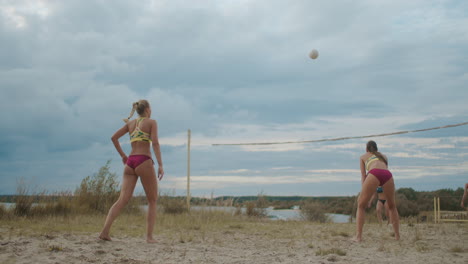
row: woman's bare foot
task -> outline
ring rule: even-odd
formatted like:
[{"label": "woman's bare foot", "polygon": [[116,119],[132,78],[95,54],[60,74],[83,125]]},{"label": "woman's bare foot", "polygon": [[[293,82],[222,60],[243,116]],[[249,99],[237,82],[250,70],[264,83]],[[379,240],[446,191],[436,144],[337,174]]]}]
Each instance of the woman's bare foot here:
[{"label": "woman's bare foot", "polygon": [[352,238],[351,241],[354,242],[358,243],[362,242],[362,238],[356,236]]},{"label": "woman's bare foot", "polygon": [[147,238],[147,243],[157,243],[157,241],[151,237]]},{"label": "woman's bare foot", "polygon": [[395,240],[398,240],[396,241],[400,240],[400,236],[399,235],[395,235]]},{"label": "woman's bare foot", "polygon": [[105,235],[101,233],[99,236],[99,239],[107,241],[112,241],[109,235]]}]

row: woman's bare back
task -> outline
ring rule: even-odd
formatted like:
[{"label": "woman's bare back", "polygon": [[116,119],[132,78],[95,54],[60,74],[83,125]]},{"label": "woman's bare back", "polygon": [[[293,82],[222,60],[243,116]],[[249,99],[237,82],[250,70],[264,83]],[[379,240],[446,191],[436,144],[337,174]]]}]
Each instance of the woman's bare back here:
[{"label": "woman's bare back", "polygon": [[[130,155],[146,155],[150,157],[151,157],[151,153],[150,148],[151,143],[146,141],[136,141],[131,143],[132,149]],[[151,127],[152,123],[150,118],[144,118],[139,124],[139,126],[140,130],[146,133],[150,134],[151,132]],[[137,120],[136,119],[127,123],[129,130],[130,135],[136,128],[136,126]]]}]

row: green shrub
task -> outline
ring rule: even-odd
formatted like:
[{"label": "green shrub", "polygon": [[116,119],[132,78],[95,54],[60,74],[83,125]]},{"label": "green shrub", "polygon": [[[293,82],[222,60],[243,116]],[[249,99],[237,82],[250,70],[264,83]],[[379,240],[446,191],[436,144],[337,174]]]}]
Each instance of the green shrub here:
[{"label": "green shrub", "polygon": [[256,217],[265,217],[267,216],[266,207],[268,206],[268,202],[265,196],[263,195],[259,195],[256,201],[251,201],[245,202],[246,210],[246,214],[247,216]]},{"label": "green shrub", "polygon": [[99,171],[92,176],[85,177],[82,181],[79,188],[76,189],[75,193],[77,205],[84,211],[106,213],[114,202],[119,198],[119,183],[116,179],[116,174],[110,172],[109,167],[110,161],[107,161],[105,165],[99,169]]},{"label": "green shrub", "polygon": [[173,214],[180,214],[188,211],[186,199],[178,197],[171,197],[167,195],[164,195],[159,197],[158,201],[158,205],[162,206],[163,210],[164,213]]},{"label": "green shrub", "polygon": [[37,202],[30,210],[30,216],[34,217],[49,216],[67,216],[73,212],[73,197],[71,193],[64,192],[52,195],[47,195],[43,194],[39,196]]},{"label": "green shrub", "polygon": [[321,223],[330,222],[331,219],[329,217],[326,213],[325,207],[322,203],[315,201],[307,201],[302,204],[300,208],[301,212],[301,216],[306,220],[314,222],[319,222]]},{"label": "green shrub", "polygon": [[26,216],[30,215],[30,213],[34,200],[33,196],[29,195],[29,190],[25,183],[21,178],[20,180],[17,184],[17,194],[15,200],[15,205],[13,211],[15,216]]},{"label": "green shrub", "polygon": [[6,207],[5,205],[1,204],[0,205],[0,219],[4,219],[9,217],[9,211]]},{"label": "green shrub", "polygon": [[397,192],[396,195],[396,203],[398,212],[400,217],[416,216],[419,214],[419,210],[417,201],[412,200],[408,200],[405,195]]}]

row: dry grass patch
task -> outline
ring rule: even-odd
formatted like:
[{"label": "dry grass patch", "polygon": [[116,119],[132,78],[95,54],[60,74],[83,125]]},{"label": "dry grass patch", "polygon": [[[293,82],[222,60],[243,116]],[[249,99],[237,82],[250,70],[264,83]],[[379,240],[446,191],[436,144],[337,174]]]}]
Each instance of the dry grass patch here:
[{"label": "dry grass patch", "polygon": [[428,252],[430,251],[430,247],[424,242],[419,241],[415,243],[415,247],[418,252],[423,252],[421,253]]},{"label": "dry grass patch", "polygon": [[422,236],[421,233],[417,227],[415,227],[414,230],[414,235],[413,242],[418,242],[416,241],[422,240]]},{"label": "dry grass patch", "polygon": [[[212,234],[221,231],[225,231],[227,227],[249,233],[256,227],[248,228],[249,222],[242,219],[220,211],[211,211],[197,212],[195,211],[191,213],[171,214],[159,213],[156,220],[155,231],[155,235],[171,238],[177,241],[189,242],[197,238],[204,240]],[[50,216],[37,218],[17,217],[13,219],[4,219],[0,221],[0,229],[6,230],[10,236],[17,236],[21,234],[45,236],[46,240],[55,238],[57,234],[99,234],[106,217],[104,214],[97,214],[91,215],[87,215],[76,215],[65,217],[54,217]],[[136,214],[123,214],[118,217],[114,223],[111,230],[111,236],[116,237],[124,236],[137,237],[142,237],[145,232],[146,215],[141,213]]]},{"label": "dry grass patch", "polygon": [[163,207],[164,213],[169,214],[180,214],[188,212],[187,202],[186,202],[185,198],[175,197],[169,197],[168,195],[164,195],[159,197],[158,202],[159,205]]},{"label": "dry grass patch", "polygon": [[342,231],[336,232],[338,231],[332,231],[331,234],[333,236],[337,236],[346,237],[346,238],[351,236],[346,232]]},{"label": "dry grass patch", "polygon": [[0,204],[0,219],[5,219],[9,217],[9,212],[5,206],[6,205]]},{"label": "dry grass patch", "polygon": [[59,252],[63,250],[63,248],[57,245],[51,245],[48,247],[48,251],[55,252]]},{"label": "dry grass patch", "polygon": [[338,248],[331,248],[329,249],[320,249],[316,251],[316,256],[323,256],[327,255],[334,254],[341,256],[345,256],[347,254],[346,251],[343,250]]},{"label": "dry grass patch", "polygon": [[242,229],[243,227],[243,225],[239,224],[231,224],[233,225],[229,225],[228,227],[234,229]]},{"label": "dry grass patch", "polygon": [[449,252],[456,253],[464,253],[465,251],[464,249],[458,246],[456,246],[451,248],[450,247]]}]

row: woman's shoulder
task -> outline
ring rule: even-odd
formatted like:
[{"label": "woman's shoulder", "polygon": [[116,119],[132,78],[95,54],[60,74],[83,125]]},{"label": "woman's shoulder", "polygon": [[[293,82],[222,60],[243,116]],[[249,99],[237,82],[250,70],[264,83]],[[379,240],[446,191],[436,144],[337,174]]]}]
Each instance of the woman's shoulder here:
[{"label": "woman's shoulder", "polygon": [[157,124],[155,119],[147,118],[146,117],[143,121],[146,127],[147,126],[154,126],[152,125]]},{"label": "woman's shoulder", "polygon": [[370,153],[366,152],[365,154],[361,155],[360,159],[365,160],[369,157],[370,157]]},{"label": "woman's shoulder", "polygon": [[127,126],[132,125],[136,122],[136,119],[132,119],[134,120],[128,120],[128,122],[126,122],[126,124]]}]

